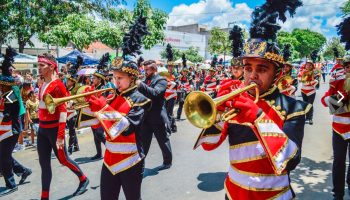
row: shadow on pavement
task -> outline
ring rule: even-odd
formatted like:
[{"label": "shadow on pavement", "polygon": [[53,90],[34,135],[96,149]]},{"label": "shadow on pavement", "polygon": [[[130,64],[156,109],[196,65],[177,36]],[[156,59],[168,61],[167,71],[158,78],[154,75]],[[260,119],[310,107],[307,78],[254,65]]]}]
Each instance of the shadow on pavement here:
[{"label": "shadow on pavement", "polygon": [[224,181],[227,174],[227,172],[214,172],[210,173],[205,173],[199,174],[197,178],[200,182],[197,186],[200,190],[208,192],[214,192],[221,191],[224,187]]},{"label": "shadow on pavement", "polygon": [[84,164],[98,161],[104,158],[94,160],[90,160],[91,157],[80,157],[82,158],[77,158],[73,160],[76,162],[78,163],[76,164]]},{"label": "shadow on pavement", "polygon": [[158,169],[158,167],[150,169],[149,168],[145,168],[144,171],[143,179],[149,176],[154,176],[159,174]]},{"label": "shadow on pavement", "polygon": [[298,165],[296,169],[292,171],[291,176],[293,188],[296,193],[298,199],[308,200],[309,199],[325,200],[332,199],[332,163],[323,161],[321,162],[316,162],[308,158],[303,157],[300,164]]}]

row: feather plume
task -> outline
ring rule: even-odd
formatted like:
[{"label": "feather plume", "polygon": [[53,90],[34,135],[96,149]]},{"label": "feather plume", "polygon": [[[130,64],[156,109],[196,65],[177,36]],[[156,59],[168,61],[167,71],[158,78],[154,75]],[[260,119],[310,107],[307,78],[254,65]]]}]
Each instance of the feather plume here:
[{"label": "feather plume", "polygon": [[129,32],[125,34],[124,38],[123,39],[123,48],[122,46],[123,54],[123,58],[125,59],[127,55],[135,57],[143,53],[140,50],[142,46],[142,40],[146,35],[150,34],[147,27],[147,18],[145,17],[141,14],[135,21],[133,25],[130,28]]},{"label": "feather plume", "polygon": [[6,50],[6,55],[5,53],[4,59],[2,63],[1,69],[2,71],[2,75],[5,76],[11,76],[12,74],[10,72],[10,68],[14,62],[14,58],[17,54],[16,50],[10,47],[9,46]]},{"label": "feather plume", "polygon": [[242,27],[241,29],[238,25],[234,25],[231,31],[230,30],[229,38],[231,41],[231,49],[232,55],[233,57],[237,57],[241,56],[243,49],[244,37]]},{"label": "feather plume", "polygon": [[340,24],[336,26],[337,28],[337,32],[340,37],[340,41],[344,43],[345,43],[345,48],[348,52],[350,49],[350,16],[346,18],[345,18]]}]

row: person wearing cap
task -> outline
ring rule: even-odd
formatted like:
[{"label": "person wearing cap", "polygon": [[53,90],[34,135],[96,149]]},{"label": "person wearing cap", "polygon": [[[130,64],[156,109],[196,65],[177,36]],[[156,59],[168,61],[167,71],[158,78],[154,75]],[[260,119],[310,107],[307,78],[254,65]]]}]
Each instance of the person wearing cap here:
[{"label": "person wearing cap", "polygon": [[[314,77],[315,64],[314,66],[315,61],[307,60],[306,64],[305,62],[305,67],[302,73],[302,80],[301,92],[303,100],[303,101],[313,105],[315,99],[316,93],[316,86],[318,83],[318,82]],[[312,106],[311,109],[307,114],[306,117],[306,123],[313,125],[313,113],[314,111]]]},{"label": "person wearing cap", "polygon": [[[350,100],[350,90],[349,86],[350,78],[350,56],[346,56],[344,59],[344,73],[349,75],[346,78],[338,79],[331,82],[329,89],[321,99],[322,104],[330,109],[330,113],[333,114],[333,120],[332,127],[333,131],[332,135],[333,155],[333,165],[332,169],[333,185],[333,194],[335,199],[343,199],[344,194],[346,171],[346,156],[349,149],[350,129],[350,108],[349,104]],[[348,178],[350,175],[350,168],[348,168],[347,173]],[[350,180],[347,178],[347,185],[350,186]],[[340,91],[342,95],[338,95]],[[345,85],[348,81],[348,86]]]},{"label": "person wearing cap", "polygon": [[138,68],[136,63],[132,61],[126,61],[120,58],[116,58],[112,63],[112,67],[114,82],[117,88],[115,97],[109,104],[104,96],[97,97],[93,95],[87,99],[91,110],[97,118],[105,131],[106,139],[106,150],[104,156],[104,160],[101,173],[101,200],[118,199],[121,187],[123,189],[126,199],[135,200],[141,199],[141,185],[143,177],[144,163],[145,153],[143,149],[141,138],[141,125],[145,117],[145,112],[151,107],[151,101],[139,92],[137,89],[136,81],[139,74]]},{"label": "person wearing cap", "polygon": [[6,50],[6,54],[2,63],[1,69],[0,82],[0,90],[1,94],[0,99],[0,172],[3,176],[5,183],[5,188],[0,191],[0,197],[7,195],[14,192],[18,190],[18,188],[14,177],[14,173],[19,176],[21,176],[20,184],[24,183],[27,178],[32,172],[31,170],[27,168],[22,165],[12,157],[12,153],[18,140],[19,135],[22,129],[20,121],[20,116],[24,114],[25,110],[18,86],[15,83],[15,81],[11,74],[10,69],[14,61],[14,58],[17,54],[15,50],[9,47]]},{"label": "person wearing cap", "polygon": [[217,71],[213,65],[209,70],[209,74],[205,77],[204,82],[202,88],[202,90],[209,93],[209,95],[215,98],[217,94],[217,87],[220,83],[220,81],[216,74],[216,70]]},{"label": "person wearing cap", "polygon": [[167,113],[170,123],[170,128],[173,133],[177,132],[177,128],[174,115],[173,112],[174,112],[174,108],[177,97],[177,87],[176,78],[177,78],[174,72],[174,64],[173,60],[174,60],[172,48],[170,44],[168,44],[166,50],[167,66],[168,74],[165,76],[167,80],[167,87],[165,93],[165,100],[166,98],[165,105]]},{"label": "person wearing cap", "polygon": [[[284,61],[274,40],[280,27],[276,23],[278,15],[263,14],[259,12],[269,12],[266,4],[253,12],[254,19],[250,31],[251,38],[245,43],[242,57],[244,68],[244,77],[243,86],[248,86],[252,84],[257,84],[259,98],[255,103],[256,94],[255,89],[251,89],[225,102],[224,105],[229,109],[237,109],[236,115],[226,120],[215,124],[207,129],[203,129],[194,147],[202,146],[206,150],[212,150],[218,147],[228,136],[230,161],[228,173],[225,181],[226,199],[293,199],[295,195],[291,187],[289,174],[300,163],[302,141],[304,133],[305,115],[310,106],[305,103],[281,94],[274,84],[283,67]],[[267,33],[266,25],[275,27],[269,28]],[[259,19],[260,15],[268,19]],[[272,28],[276,33],[270,32]]]},{"label": "person wearing cap", "polygon": [[[244,37],[243,30],[238,25],[234,25],[231,31],[230,30],[231,50],[232,56],[230,68],[229,67],[230,71],[229,77],[225,79],[220,81],[220,83],[217,96],[222,96],[228,94],[239,87],[241,85],[244,78],[243,74],[244,72],[243,64],[241,59],[239,58],[242,54],[244,42]],[[219,108],[223,109],[223,106]]]},{"label": "person wearing cap", "polygon": [[339,80],[344,79],[344,73],[343,60],[344,59],[339,56],[339,52],[337,48],[335,46],[333,49],[334,58],[336,61],[335,65],[333,67],[330,72],[331,76],[330,83],[336,80],[341,79]]},{"label": "person wearing cap", "polygon": [[[67,103],[67,124],[69,132],[68,151],[68,152],[71,156],[72,153],[80,150],[78,142],[78,140],[75,127],[77,120],[77,111],[73,108],[72,107],[74,103],[72,101]],[[69,69],[68,70],[66,77],[66,87],[68,91],[70,96],[75,95],[81,86],[78,82],[78,79],[77,70],[80,66],[79,67],[79,62],[74,65],[71,65]]]},{"label": "person wearing cap", "polygon": [[[138,66],[135,62],[126,60],[126,57],[139,55],[141,46],[140,43],[145,33],[146,25],[146,19],[141,15],[136,19],[135,24],[129,29],[134,30],[127,33],[123,39],[123,54],[122,58],[117,58],[112,61],[111,68],[113,72],[114,82],[117,89],[114,97],[108,104],[106,98],[101,95],[98,97],[92,95],[87,99],[91,110],[94,114],[105,131],[106,139],[106,149],[101,174],[101,181],[100,188],[102,200],[119,199],[120,190],[122,187],[126,200],[141,200],[141,185],[143,177],[144,167],[144,158],[147,153],[143,148],[143,129],[142,124],[151,106],[151,100],[145,97],[138,89],[137,81],[139,74]],[[164,91],[161,96],[164,98]]]},{"label": "person wearing cap", "polygon": [[178,89],[177,93],[178,99],[179,104],[177,112],[177,116],[176,119],[180,121],[181,117],[183,109],[184,102],[186,97],[193,89],[193,81],[190,75],[189,76],[189,71],[187,68],[183,68],[181,72],[181,74],[178,79]]},{"label": "person wearing cap", "polygon": [[169,75],[167,78],[167,87],[165,93],[165,98],[166,100],[165,105],[167,113],[170,123],[171,132],[175,133],[176,131],[177,133],[177,128],[173,112],[175,104],[177,97],[177,86],[176,79],[174,75],[174,71],[173,70],[174,64],[172,61],[168,61],[167,63],[167,67]]},{"label": "person wearing cap", "polygon": [[[101,124],[96,124],[91,126],[92,131],[94,136],[94,142],[96,150],[96,155],[95,155],[89,159],[92,160],[97,160],[102,159],[102,152],[101,143],[104,144],[106,143],[106,139],[104,134],[104,130]],[[93,75],[92,80],[92,90],[97,90],[104,89],[105,87],[105,67],[106,67],[104,59],[108,58],[104,58],[105,54],[101,59],[96,71]],[[109,60],[109,53],[108,55],[107,55]]]},{"label": "person wearing cap", "polygon": [[286,44],[283,50],[283,54],[284,60],[285,61],[282,73],[280,78],[277,80],[276,85],[282,88],[279,88],[281,93],[286,95],[289,96],[293,97],[296,91],[296,87],[292,84],[296,81],[298,81],[294,79],[290,80],[293,82],[290,82],[286,79],[292,78],[291,73],[292,73],[293,65],[291,65],[288,61],[291,55],[290,45],[288,44]]},{"label": "person wearing cap", "polygon": [[52,177],[51,162],[51,152],[53,151],[61,164],[69,168],[79,179],[79,185],[77,189],[72,195],[75,196],[83,194],[87,189],[89,183],[89,179],[85,175],[76,162],[70,159],[68,155],[65,143],[65,131],[67,116],[66,104],[61,104],[56,107],[53,114],[50,113],[44,101],[46,95],[50,95],[54,98],[59,98],[66,97],[68,93],[62,81],[56,78],[55,74],[59,73],[56,59],[50,54],[45,53],[38,56],[38,70],[40,75],[44,78],[44,82],[39,91],[39,129],[37,139],[37,148],[41,170],[42,191],[41,196],[41,200],[49,199],[50,185]]}]

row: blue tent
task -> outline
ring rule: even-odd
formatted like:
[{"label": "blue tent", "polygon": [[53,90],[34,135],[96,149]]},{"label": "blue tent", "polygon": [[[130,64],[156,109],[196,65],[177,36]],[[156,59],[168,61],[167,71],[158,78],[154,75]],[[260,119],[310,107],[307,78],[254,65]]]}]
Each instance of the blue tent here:
[{"label": "blue tent", "polygon": [[57,58],[57,60],[59,63],[63,63],[65,64],[70,61],[73,64],[75,64],[77,59],[77,56],[80,55],[84,60],[83,65],[95,65],[99,63],[99,60],[97,59],[95,59],[84,54],[77,50],[74,50],[72,51],[66,55],[61,57]]}]

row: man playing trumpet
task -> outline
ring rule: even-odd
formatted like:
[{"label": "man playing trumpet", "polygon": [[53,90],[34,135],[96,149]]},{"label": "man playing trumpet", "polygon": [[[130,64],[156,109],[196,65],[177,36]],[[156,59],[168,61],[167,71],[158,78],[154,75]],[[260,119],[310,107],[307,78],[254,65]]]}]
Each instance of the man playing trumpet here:
[{"label": "man playing trumpet", "polygon": [[[256,84],[259,91],[257,95],[254,88],[233,97],[229,97],[223,105],[230,110],[234,109],[238,111],[229,118],[202,131],[194,147],[202,146],[206,150],[212,150],[216,148],[228,137],[230,148],[230,165],[228,174],[225,181],[226,199],[292,199],[295,195],[290,184],[289,172],[297,166],[301,158],[301,148],[304,132],[305,114],[309,108],[307,104],[281,94],[274,83],[283,66],[284,61],[275,43],[266,42],[270,39],[275,39],[274,33],[264,31],[267,26],[273,26],[276,31],[281,27],[271,22],[276,22],[276,15],[257,15],[265,10],[253,11],[254,19],[250,32],[252,38],[245,44],[242,59],[244,67],[244,89],[238,89],[244,91]],[[261,16],[267,16],[269,23],[259,18]],[[259,95],[257,102],[252,101]]]}]

